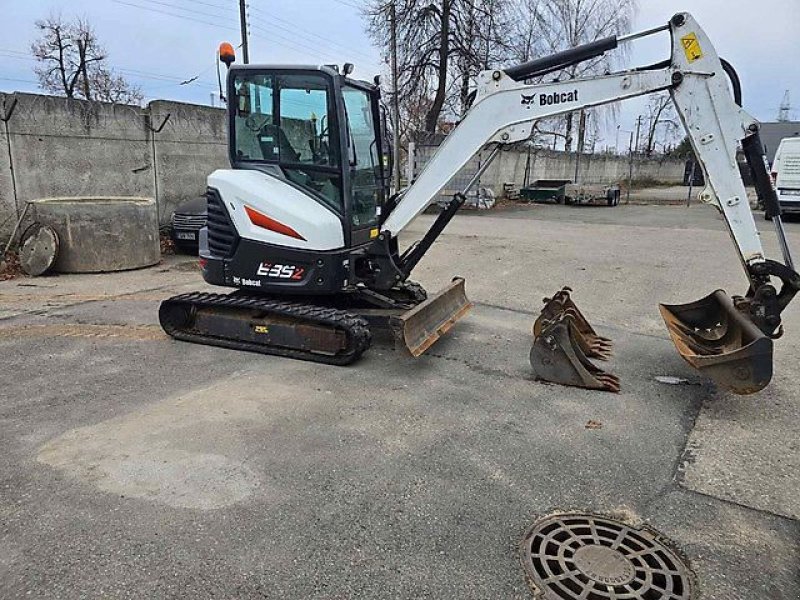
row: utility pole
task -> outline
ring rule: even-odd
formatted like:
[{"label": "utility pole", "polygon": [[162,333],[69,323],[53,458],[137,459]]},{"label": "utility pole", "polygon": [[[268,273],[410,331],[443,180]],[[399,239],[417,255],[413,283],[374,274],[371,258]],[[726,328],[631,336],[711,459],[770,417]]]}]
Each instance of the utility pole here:
[{"label": "utility pole", "polygon": [[630,203],[630,193],[632,184],[633,172],[633,148],[634,134],[631,130],[630,136],[629,149],[629,172],[626,201],[626,205]]},{"label": "utility pole", "polygon": [[391,48],[392,103],[393,147],[392,146],[393,167],[393,172],[392,176],[394,193],[398,193],[400,189],[400,127],[399,104],[398,76],[397,57],[397,29],[396,0],[391,0],[390,4]]},{"label": "utility pole", "polygon": [[638,154],[639,151],[640,143],[640,128],[642,119],[642,115],[637,116],[637,122],[635,138],[635,150]]},{"label": "utility pole", "polygon": [[249,49],[247,25],[246,4],[246,0],[239,0],[240,22],[243,63],[245,64],[249,64]]},{"label": "utility pole", "polygon": [[581,163],[581,155],[584,151],[585,143],[586,115],[585,110],[581,108],[579,121],[578,136],[575,166],[574,183],[578,184],[580,161]]}]

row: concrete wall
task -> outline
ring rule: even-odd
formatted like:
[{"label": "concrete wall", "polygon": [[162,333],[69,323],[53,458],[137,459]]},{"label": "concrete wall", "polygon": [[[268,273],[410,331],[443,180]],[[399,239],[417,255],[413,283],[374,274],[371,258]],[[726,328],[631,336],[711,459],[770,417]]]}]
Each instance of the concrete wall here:
[{"label": "concrete wall", "polygon": [[[0,93],[0,234],[13,228],[13,222],[17,216],[17,208],[11,171],[8,140],[5,120],[10,108],[10,99]],[[0,253],[5,245],[5,235],[0,240]]]},{"label": "concrete wall", "polygon": [[153,133],[156,170],[156,185],[160,221],[166,222],[176,206],[185,201],[203,195],[206,187],[206,178],[214,169],[229,167],[227,147],[227,127],[224,110],[175,102],[158,100],[149,104],[149,114],[152,128],[157,129],[164,123],[163,130]]},{"label": "concrete wall", "polygon": [[[589,184],[607,184],[627,181],[630,167],[629,157],[625,156],[581,154],[577,182]],[[503,184],[510,183],[520,187],[524,184],[528,152],[524,149],[512,149],[500,153],[481,178],[481,187],[491,187],[497,195],[502,193]],[[536,179],[558,179],[575,180],[576,154],[538,149],[531,151],[529,180],[532,184]],[[681,184],[684,172],[684,161],[676,159],[635,157],[633,167],[633,180],[650,179],[666,183]],[[469,162],[466,167],[453,177],[443,194],[448,195],[461,189],[477,170],[482,158],[479,154]],[[432,145],[416,145],[414,174],[419,174],[437,148]]]},{"label": "concrete wall", "polygon": [[148,196],[152,194],[151,176],[147,173],[151,166],[148,133],[145,128],[141,109],[129,106],[87,102],[30,94],[16,94],[17,105],[7,123],[10,141],[18,206],[22,207],[24,202],[37,198],[57,196],[112,195]]},{"label": "concrete wall", "polygon": [[[145,108],[84,101],[41,95],[17,93],[0,95],[0,241],[4,241],[26,201],[38,198],[58,196],[140,196],[156,198],[160,223],[165,224],[178,203],[204,194],[206,176],[214,170],[228,165],[225,110],[167,101],[153,101]],[[482,177],[481,184],[500,194],[504,183],[523,184],[527,155],[526,150],[514,150],[502,153]],[[610,183],[627,179],[628,157],[583,154],[579,178],[583,183]],[[531,181],[541,178],[573,179],[576,155],[540,150],[531,156]],[[683,162],[670,160],[636,160],[633,177],[680,183],[683,172]],[[419,141],[416,154],[416,173],[428,161],[439,140]],[[482,160],[477,157],[450,182],[452,190],[461,189]]]},{"label": "concrete wall", "polygon": [[153,101],[145,108],[69,99],[42,95],[17,93],[0,95],[0,240],[5,241],[18,215],[27,201],[37,198],[59,196],[142,196],[156,198],[160,222],[166,223],[175,207],[182,201],[204,194],[206,175],[218,168],[227,166],[225,110],[166,101]]},{"label": "concrete wall", "polygon": [[[629,157],[600,154],[582,154],[580,158],[577,181],[581,183],[592,184],[619,183],[628,179],[630,166]],[[529,180],[544,179],[575,179],[576,154],[545,150],[531,152]],[[665,158],[635,158],[633,166],[633,179],[651,179],[667,183],[681,184],[683,178],[685,161]],[[525,151],[503,152],[487,171],[485,179],[493,185],[508,183],[523,184],[527,155]]]}]

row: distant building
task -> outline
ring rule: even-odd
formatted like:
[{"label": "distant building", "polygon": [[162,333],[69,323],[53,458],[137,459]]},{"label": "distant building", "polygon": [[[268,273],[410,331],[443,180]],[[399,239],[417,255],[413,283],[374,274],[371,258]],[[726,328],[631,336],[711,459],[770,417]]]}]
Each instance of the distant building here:
[{"label": "distant building", "polygon": [[800,121],[786,121],[784,122],[761,122],[760,127],[761,139],[765,149],[769,163],[772,164],[776,152],[781,140],[787,137],[791,137],[800,136]]}]

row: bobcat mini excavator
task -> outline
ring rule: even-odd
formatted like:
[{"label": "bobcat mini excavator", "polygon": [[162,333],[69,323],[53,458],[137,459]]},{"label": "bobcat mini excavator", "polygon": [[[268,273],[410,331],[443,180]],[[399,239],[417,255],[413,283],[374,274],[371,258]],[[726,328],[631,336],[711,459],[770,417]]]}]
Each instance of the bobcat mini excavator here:
[{"label": "bobcat mini excavator", "polygon": [[[718,56],[706,34],[689,14],[680,13],[664,26],[620,37],[610,37],[509,68],[481,72],[472,105],[411,186],[391,197],[388,192],[385,122],[376,85],[348,78],[353,66],[346,64],[342,72],[331,66],[233,65],[233,48],[223,43],[219,57],[228,67],[227,85],[230,169],[215,170],[207,179],[208,223],[200,235],[200,262],[206,283],[239,289],[230,294],[190,293],[168,299],[160,306],[160,321],[166,332],[176,339],[340,365],[352,363],[370,346],[372,328],[388,328],[418,357],[472,307],[458,278],[431,298],[408,277],[465,200],[465,194],[502,147],[529,140],[536,120],[651,93],[668,90],[708,182],[700,198],[721,211],[749,282],[745,295],[730,297],[720,290],[695,303],[660,307],[671,336],[683,358],[727,389],[746,394],[765,387],[772,375],[772,340],[782,334],[781,313],[800,288],[783,231],[777,199],[768,174],[757,122],[741,108],[741,87],[734,69]],[[616,48],[619,44],[663,31],[671,34],[671,58],[657,64],[595,77],[532,84],[528,83]],[[465,191],[455,195],[420,240],[401,252],[397,236],[433,201],[455,173],[485,146],[491,153]],[[784,262],[766,259],[735,158],[739,144],[752,170],[756,186],[776,227]]]}]

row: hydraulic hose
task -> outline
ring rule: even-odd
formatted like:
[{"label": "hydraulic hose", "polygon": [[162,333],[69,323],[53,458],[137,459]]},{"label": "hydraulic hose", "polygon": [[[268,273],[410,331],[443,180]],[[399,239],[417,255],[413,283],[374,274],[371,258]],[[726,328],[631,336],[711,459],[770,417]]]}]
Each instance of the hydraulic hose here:
[{"label": "hydraulic hose", "polygon": [[740,108],[742,105],[742,91],[740,79],[735,69],[729,62],[724,59],[720,58],[720,61],[723,69],[730,79],[733,89],[734,101]]}]

